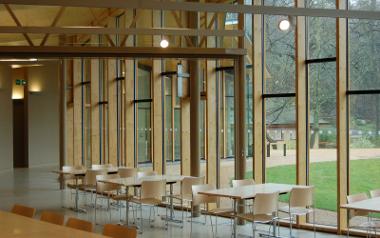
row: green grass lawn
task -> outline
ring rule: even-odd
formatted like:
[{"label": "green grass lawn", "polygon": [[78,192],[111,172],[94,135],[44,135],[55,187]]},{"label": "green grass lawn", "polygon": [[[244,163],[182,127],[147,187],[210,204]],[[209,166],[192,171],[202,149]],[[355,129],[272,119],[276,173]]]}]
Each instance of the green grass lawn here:
[{"label": "green grass lawn", "polygon": [[[310,184],[314,185],[316,190],[315,192],[316,198],[316,207],[325,210],[336,211],[337,197],[337,179],[336,162],[321,162],[317,163],[311,163],[310,170]],[[363,192],[369,192],[369,190],[380,188],[380,158],[373,158],[375,159],[357,160],[350,161],[350,193],[353,194]],[[287,165],[285,166],[280,166],[269,168],[267,170],[267,182],[291,184],[295,184],[296,180],[295,165]],[[251,177],[253,172],[248,172],[247,176]],[[286,195],[280,200],[287,200]]]}]

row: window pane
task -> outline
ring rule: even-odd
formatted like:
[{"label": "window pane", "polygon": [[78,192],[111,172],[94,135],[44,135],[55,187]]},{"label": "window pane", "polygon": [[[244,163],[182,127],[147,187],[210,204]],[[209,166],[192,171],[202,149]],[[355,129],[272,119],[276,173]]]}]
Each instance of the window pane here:
[{"label": "window pane", "polygon": [[308,59],[319,59],[324,58],[335,57],[336,53],[336,20],[332,18],[312,17],[307,17],[308,23]]},{"label": "window pane", "polygon": [[138,162],[140,163],[151,162],[151,109],[151,105],[148,101],[148,103],[139,103],[137,104],[138,110],[138,116],[137,114],[138,119],[137,136],[138,136],[137,140],[138,146]]},{"label": "window pane", "polygon": [[350,193],[353,194],[361,192],[367,192],[371,189],[380,187],[380,174],[378,170],[380,167],[380,95],[351,95],[350,98],[350,176]]},{"label": "window pane", "polygon": [[225,76],[224,81],[225,79],[225,117],[226,125],[225,123],[226,136],[226,140],[225,157],[233,157],[234,155],[234,135],[235,131],[234,112],[234,76],[233,72],[229,71],[225,71],[224,76]]},{"label": "window pane", "polygon": [[349,19],[349,52],[350,74],[350,89],[380,89],[380,30],[380,20],[374,21],[367,20]]},{"label": "window pane", "polygon": [[220,138],[219,142],[221,146],[219,151],[220,157],[219,164],[220,162],[220,170],[219,175],[220,187],[231,187],[231,180],[234,179],[235,164],[234,151],[234,129],[235,125],[234,110],[234,74],[233,70],[225,70],[220,72],[221,82],[219,94],[220,106],[219,116],[220,120],[220,130],[221,128]]},{"label": "window pane", "polygon": [[[350,101],[350,128],[349,133],[350,137],[349,164],[349,178],[350,194],[367,193],[371,190],[380,188],[380,175],[379,171],[380,167],[380,95],[352,95],[349,97]],[[349,224],[354,225],[361,220],[353,219],[353,221]]]},{"label": "window pane", "polygon": [[296,176],[295,172],[296,156],[295,150],[296,146],[296,129],[295,120],[296,116],[295,101],[294,97],[288,98],[269,98],[265,100],[266,114],[266,132],[265,143],[267,150],[266,158],[265,162],[266,166],[266,182],[293,184],[296,184]]},{"label": "window pane", "polygon": [[377,0],[349,0],[349,7],[350,9],[361,10],[366,10],[371,11],[380,10],[380,2]]},{"label": "window pane", "polygon": [[278,25],[279,21],[288,17],[280,16],[265,16],[265,60],[265,67],[264,72],[266,93],[284,93],[295,92],[295,46],[294,27],[292,27],[286,31],[279,30]]},{"label": "window pane", "polygon": [[172,161],[173,157],[173,149],[172,144],[173,146],[172,121],[172,78],[170,77],[165,77],[164,83],[165,83],[164,102],[165,112],[164,118],[165,122],[164,136],[165,152],[165,159],[168,161]]},{"label": "window pane", "polygon": [[254,121],[253,112],[253,84],[252,80],[253,76],[253,71],[252,67],[250,67],[246,69],[246,154],[247,158],[246,163],[246,175],[253,176],[253,164],[252,160],[253,154],[253,119]]},{"label": "window pane", "polygon": [[[309,180],[310,184],[315,186],[316,223],[322,225],[333,226],[337,226],[337,183],[336,162],[337,158],[336,141],[336,62],[320,63],[309,65],[310,109],[310,115],[309,119],[310,127],[310,159]],[[313,222],[312,217],[310,221]]]},{"label": "window pane", "polygon": [[[151,162],[151,130],[151,102],[139,102],[136,104],[137,110],[137,159],[138,163],[142,163]],[[137,97],[139,99],[151,99],[151,69],[148,65],[139,64],[138,69],[137,88],[138,86]]]},{"label": "window pane", "polygon": [[313,8],[328,9],[332,9],[336,8],[336,0],[306,0],[306,4],[308,8]]}]

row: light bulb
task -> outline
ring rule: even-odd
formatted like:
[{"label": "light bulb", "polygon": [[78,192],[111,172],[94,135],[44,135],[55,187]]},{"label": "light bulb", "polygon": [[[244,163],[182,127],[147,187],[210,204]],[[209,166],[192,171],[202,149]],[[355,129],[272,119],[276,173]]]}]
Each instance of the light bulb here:
[{"label": "light bulb", "polygon": [[290,26],[290,21],[287,19],[283,19],[279,22],[278,26],[281,31],[285,31],[289,30]]},{"label": "light bulb", "polygon": [[168,40],[164,39],[162,39],[160,43],[160,45],[162,48],[166,48],[170,45],[169,44]]}]

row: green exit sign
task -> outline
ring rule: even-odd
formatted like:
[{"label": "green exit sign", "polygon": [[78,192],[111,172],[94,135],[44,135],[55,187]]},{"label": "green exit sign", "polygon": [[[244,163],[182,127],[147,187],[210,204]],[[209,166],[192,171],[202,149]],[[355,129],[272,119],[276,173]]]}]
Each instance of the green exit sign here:
[{"label": "green exit sign", "polygon": [[26,80],[22,79],[16,79],[16,85],[26,85],[27,84]]}]

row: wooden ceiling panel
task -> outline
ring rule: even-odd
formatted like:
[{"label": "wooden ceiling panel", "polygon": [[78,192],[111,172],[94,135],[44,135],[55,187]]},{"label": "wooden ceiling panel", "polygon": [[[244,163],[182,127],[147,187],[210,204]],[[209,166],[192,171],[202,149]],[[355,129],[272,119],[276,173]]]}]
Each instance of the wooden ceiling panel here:
[{"label": "wooden ceiling panel", "polygon": [[4,5],[0,5],[0,13],[1,25],[12,26],[16,26],[16,24],[12,18],[11,17],[7,10],[5,9]]}]

